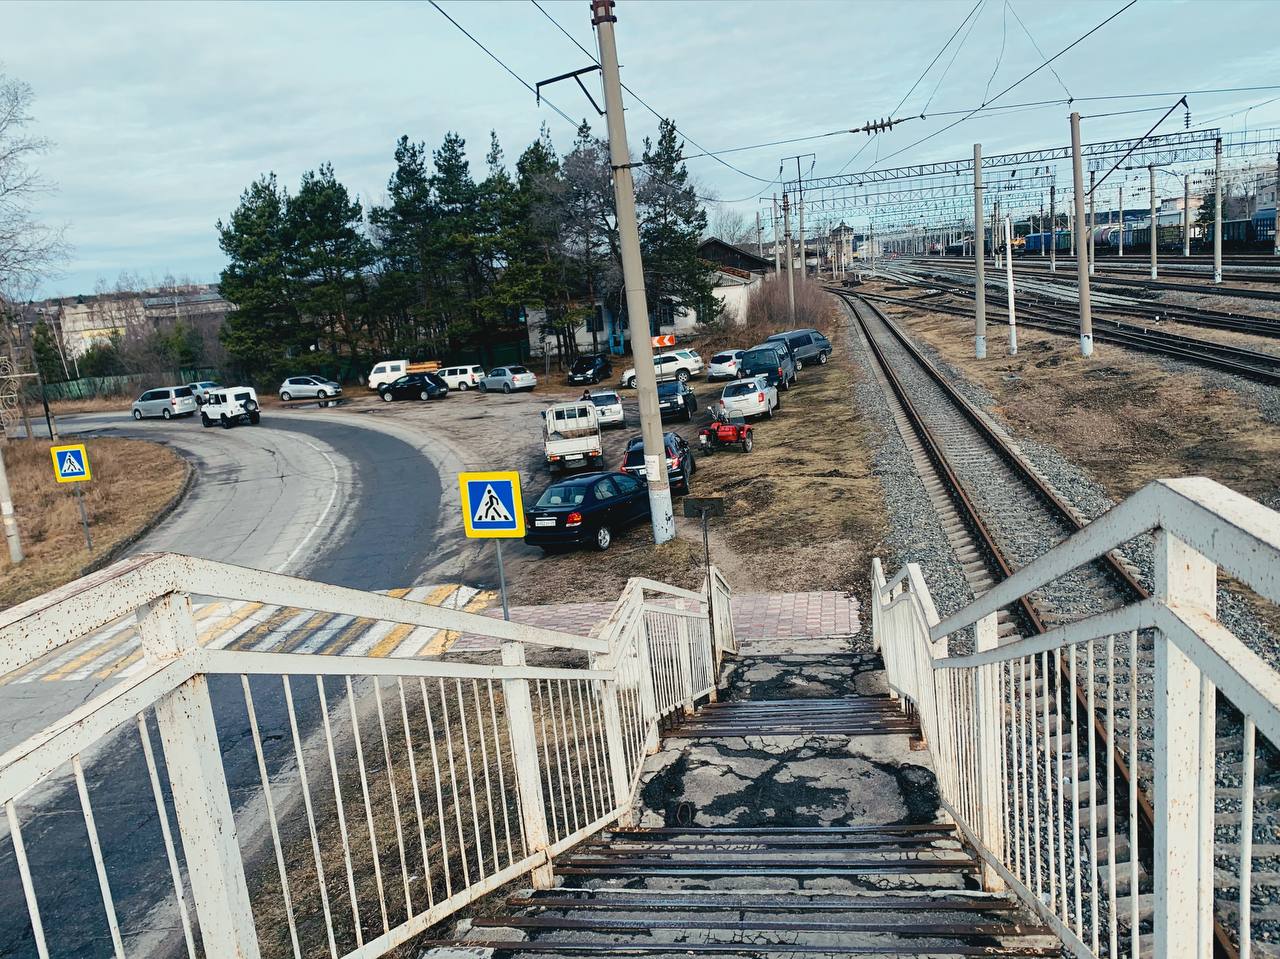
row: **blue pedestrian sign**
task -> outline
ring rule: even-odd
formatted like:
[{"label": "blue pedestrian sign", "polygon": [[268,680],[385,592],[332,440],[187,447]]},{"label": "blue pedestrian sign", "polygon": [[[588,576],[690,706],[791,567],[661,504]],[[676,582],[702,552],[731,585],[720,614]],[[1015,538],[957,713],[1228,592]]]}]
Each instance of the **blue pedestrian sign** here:
[{"label": "blue pedestrian sign", "polygon": [[459,474],[459,479],[464,526],[467,536],[473,538],[522,538],[525,533],[524,515],[521,496],[519,474],[513,471],[496,472],[469,472]]},{"label": "blue pedestrian sign", "polygon": [[57,482],[61,483],[82,482],[91,480],[91,470],[85,446],[81,444],[58,446],[50,448]]}]

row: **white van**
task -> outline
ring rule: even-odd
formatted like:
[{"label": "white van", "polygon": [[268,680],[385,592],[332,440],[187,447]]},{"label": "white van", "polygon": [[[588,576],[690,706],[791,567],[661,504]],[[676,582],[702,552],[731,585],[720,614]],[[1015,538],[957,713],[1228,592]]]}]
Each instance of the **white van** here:
[{"label": "white van", "polygon": [[553,474],[571,467],[586,465],[597,469],[602,460],[601,434],[595,406],[590,400],[551,405],[543,414],[544,446],[546,461]]},{"label": "white van", "polygon": [[465,391],[477,388],[480,380],[486,375],[484,368],[478,365],[463,365],[439,369],[438,374],[447,384],[451,390]]}]

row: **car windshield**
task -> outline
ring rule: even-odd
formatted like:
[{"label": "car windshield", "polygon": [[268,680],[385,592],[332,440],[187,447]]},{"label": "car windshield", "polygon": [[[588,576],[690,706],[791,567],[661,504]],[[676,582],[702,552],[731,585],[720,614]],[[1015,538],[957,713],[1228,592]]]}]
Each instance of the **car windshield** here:
[{"label": "car windshield", "polygon": [[571,372],[588,372],[594,367],[595,363],[594,358],[580,357],[572,364]]},{"label": "car windshield", "polygon": [[602,407],[616,405],[619,401],[617,395],[612,393],[604,394],[593,394],[591,398],[592,403],[597,407]]},{"label": "car windshield", "polygon": [[186,387],[179,387],[174,389],[174,395],[177,397],[189,397],[193,395],[192,390]]},{"label": "car windshield", "polygon": [[660,398],[669,398],[679,395],[680,383],[670,382],[664,383],[658,385],[658,394]]},{"label": "car windshield", "polygon": [[440,388],[448,389],[448,385],[441,376],[435,373],[428,373],[425,378],[430,382]]},{"label": "car windshield", "polygon": [[508,367],[510,374],[514,375],[518,375],[530,372],[525,368],[521,366]]},{"label": "car windshield", "polygon": [[722,394],[723,397],[729,398],[747,395],[758,390],[758,384],[751,382],[736,382],[725,387]]},{"label": "car windshield", "polygon": [[559,484],[550,487],[544,491],[535,504],[535,508],[542,508],[580,505],[585,499],[587,487],[579,484]]},{"label": "car windshield", "polygon": [[218,388],[218,383],[210,381],[205,382],[197,383],[196,387],[203,389],[213,389]]},{"label": "car windshield", "polygon": [[717,364],[729,363],[735,359],[735,354],[730,352],[728,352],[715,354],[712,358],[711,362]]}]

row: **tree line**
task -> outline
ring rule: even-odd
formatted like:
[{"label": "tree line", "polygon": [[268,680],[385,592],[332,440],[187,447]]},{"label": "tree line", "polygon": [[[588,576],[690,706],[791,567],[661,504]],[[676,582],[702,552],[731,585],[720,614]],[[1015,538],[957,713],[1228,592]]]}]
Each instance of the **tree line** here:
[{"label": "tree line", "polygon": [[[545,311],[544,334],[572,354],[574,333],[595,316],[597,302],[617,315],[625,311],[608,146],[583,122],[569,151],[559,155],[545,127],[508,170],[496,133],[491,135],[482,176],[473,175],[463,138],[451,131],[435,149],[401,136],[383,204],[366,207],[338,179],[330,163],[305,173],[292,193],[270,172],[250,184],[227,220],[217,222],[219,243],[229,262],[221,275],[221,293],[238,308],[227,317],[221,336],[230,357],[249,376],[264,378],[288,371],[304,356],[328,357],[330,361],[385,356],[447,359],[463,350],[482,357],[495,344],[526,338],[529,310]],[[708,220],[688,174],[674,123],[662,121],[655,140],[645,139],[635,187],[650,314],[684,304],[715,316],[711,275],[696,253]]]}]

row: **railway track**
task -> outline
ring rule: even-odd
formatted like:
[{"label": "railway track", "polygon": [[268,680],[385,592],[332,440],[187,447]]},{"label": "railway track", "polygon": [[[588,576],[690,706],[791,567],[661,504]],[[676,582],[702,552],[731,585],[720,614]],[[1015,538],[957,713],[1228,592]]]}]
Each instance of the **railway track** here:
[{"label": "railway track", "polygon": [[[1192,364],[1227,372],[1270,385],[1280,385],[1280,354],[1248,349],[1109,318],[1116,314],[1129,313],[1129,307],[1100,305],[1095,306],[1093,335],[1096,342],[1111,343],[1142,352],[1165,356]],[[1073,307],[1020,292],[1017,297],[1018,323],[1075,338],[1079,335],[1077,312]],[[902,282],[973,300],[974,290],[958,281],[941,278],[923,279],[910,274],[896,276]],[[896,298],[898,302],[921,309],[963,316],[972,316],[972,308],[933,302],[914,301],[908,298]],[[1203,326],[1212,321],[1217,328],[1256,334],[1258,323],[1232,323],[1227,315],[1205,316]],[[988,316],[997,320],[1002,313],[1001,302],[988,300]],[[1280,326],[1259,321],[1273,335],[1280,335]],[[1186,323],[1186,313],[1176,313],[1167,319]],[[896,300],[880,294],[869,294],[873,298],[891,302]],[[1141,311],[1155,323],[1161,314]]]},{"label": "railway track", "polygon": [[[838,291],[856,322],[872,356],[890,408],[969,585],[976,595],[1043,553],[1084,524],[1084,518],[1057,495],[1002,430],[962,396],[893,321],[862,295]],[[1132,903],[1136,874],[1139,903],[1151,892],[1148,874],[1154,814],[1149,798],[1152,770],[1153,679],[1150,669],[1136,670],[1137,662],[1150,663],[1154,657],[1151,637],[1136,637],[1136,650],[1124,638],[1109,645],[1093,644],[1045,664],[1032,712],[1049,770],[1048,754],[1057,750],[1060,774],[1066,750],[1069,787],[1077,818],[1098,809],[1107,790],[1114,801],[1115,871],[1101,882],[1123,903]],[[1132,566],[1112,554],[1024,601],[1021,609],[1000,619],[1001,640],[1015,629],[1032,634],[1147,595]],[[1122,739],[1109,738],[1098,704],[1113,661],[1135,663],[1137,732],[1123,748],[1133,716],[1129,707],[1118,710],[1114,721]],[[1215,957],[1237,956],[1220,919],[1216,924]],[[1134,796],[1135,822],[1122,812],[1121,796]],[[1093,862],[1097,863],[1097,821],[1093,819]],[[1143,937],[1140,955],[1153,956],[1151,942]],[[1094,596],[1093,608],[1081,605],[1081,596]],[[1130,932],[1124,919],[1117,924],[1125,938]],[[1145,933],[1149,907],[1140,911]],[[1097,766],[1091,762],[1095,753],[1106,758]],[[1136,853],[1125,836],[1137,837]],[[1075,818],[1072,827],[1079,834],[1082,820]],[[1128,905],[1115,915],[1127,917]],[[1114,774],[1103,774],[1109,762]],[[1277,800],[1277,790],[1264,801]]]}]

